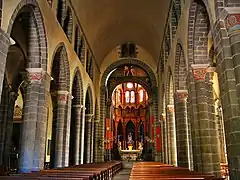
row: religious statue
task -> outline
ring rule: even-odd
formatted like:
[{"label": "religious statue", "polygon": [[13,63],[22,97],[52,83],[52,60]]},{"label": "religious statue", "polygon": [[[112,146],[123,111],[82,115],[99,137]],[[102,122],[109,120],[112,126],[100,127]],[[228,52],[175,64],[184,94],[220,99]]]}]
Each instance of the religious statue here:
[{"label": "religious statue", "polygon": [[119,140],[118,145],[118,150],[121,151],[122,147],[121,146],[121,142]]},{"label": "religious statue", "polygon": [[128,133],[128,139],[127,143],[132,145],[133,143],[132,137],[132,133]]},{"label": "religious statue", "polygon": [[143,149],[143,144],[144,143],[140,142],[138,144],[138,148],[141,152]]}]

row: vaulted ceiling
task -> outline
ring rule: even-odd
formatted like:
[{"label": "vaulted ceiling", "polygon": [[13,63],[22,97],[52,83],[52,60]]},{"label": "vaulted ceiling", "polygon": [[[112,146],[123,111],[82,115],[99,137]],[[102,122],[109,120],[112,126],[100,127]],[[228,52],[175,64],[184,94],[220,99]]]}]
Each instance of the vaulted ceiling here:
[{"label": "vaulted ceiling", "polygon": [[131,41],[145,48],[157,62],[164,31],[165,24],[169,9],[170,0],[71,0],[74,6],[86,36],[99,66],[100,66],[105,56],[113,50],[118,45],[128,41]]}]

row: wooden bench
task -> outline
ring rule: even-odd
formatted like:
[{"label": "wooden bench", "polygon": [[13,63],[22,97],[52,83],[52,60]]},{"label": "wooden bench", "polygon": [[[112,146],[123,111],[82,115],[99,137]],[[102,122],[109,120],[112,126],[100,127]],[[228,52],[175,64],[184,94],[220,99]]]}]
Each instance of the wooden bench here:
[{"label": "wooden bench", "polygon": [[142,162],[140,163],[135,163],[132,168],[130,176],[130,180],[141,180],[148,179],[159,179],[168,180],[172,179],[179,180],[219,180],[222,178],[216,178],[212,175],[208,175],[190,171],[186,168],[176,167],[170,165],[164,164],[162,164],[158,162]]},{"label": "wooden bench", "polygon": [[63,179],[76,180],[74,179],[83,180],[108,180],[112,178],[122,167],[122,163],[120,162],[113,161],[113,162],[102,163],[92,164],[85,164],[68,167],[43,170],[36,172],[17,174],[16,174],[8,176],[0,176],[0,179],[11,179],[15,180],[16,179],[20,180],[25,179],[42,179],[46,180],[49,179],[54,179],[54,180],[58,179]]}]

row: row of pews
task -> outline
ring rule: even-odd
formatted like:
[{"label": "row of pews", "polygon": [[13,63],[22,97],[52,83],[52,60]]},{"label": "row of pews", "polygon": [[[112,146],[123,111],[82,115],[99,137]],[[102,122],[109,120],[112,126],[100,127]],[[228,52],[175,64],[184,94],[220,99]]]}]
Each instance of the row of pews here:
[{"label": "row of pews", "polygon": [[175,167],[167,164],[162,164],[158,162],[138,162],[133,165],[130,176],[130,180],[156,180],[156,179],[163,180],[168,180],[172,179],[177,180],[222,180],[222,178],[215,178],[214,176],[210,175],[206,175],[192,171],[188,171],[190,170],[186,168]]},{"label": "row of pews", "polygon": [[67,167],[61,168],[51,169],[47,170],[43,170],[36,172],[18,174],[14,174],[7,176],[0,176],[0,179],[3,180],[34,180],[38,179],[41,180],[94,180],[107,180],[112,179],[114,175],[122,169],[122,162],[117,161],[115,162],[111,162],[92,164],[85,164]]}]

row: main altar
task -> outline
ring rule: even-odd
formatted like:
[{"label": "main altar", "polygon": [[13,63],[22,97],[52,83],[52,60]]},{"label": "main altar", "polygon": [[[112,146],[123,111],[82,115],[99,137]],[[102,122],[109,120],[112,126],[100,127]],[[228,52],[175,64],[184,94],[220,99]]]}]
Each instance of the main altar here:
[{"label": "main altar", "polygon": [[143,148],[143,143],[141,142],[138,143],[138,149],[133,149],[133,145],[131,145],[135,142],[132,140],[132,136],[131,133],[129,133],[128,138],[128,149],[122,149],[121,144],[121,142],[118,143],[118,148],[121,158],[121,160],[126,161],[138,161],[136,160],[141,159],[141,156]]}]

